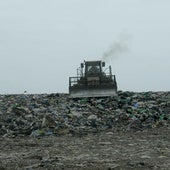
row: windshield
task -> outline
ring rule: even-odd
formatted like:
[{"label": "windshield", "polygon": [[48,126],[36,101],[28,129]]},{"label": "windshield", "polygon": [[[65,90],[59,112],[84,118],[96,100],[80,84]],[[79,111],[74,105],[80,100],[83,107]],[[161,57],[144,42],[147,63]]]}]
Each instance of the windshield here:
[{"label": "windshield", "polygon": [[93,65],[89,65],[88,67],[87,65],[86,72],[88,74],[93,74],[100,73],[100,66],[99,65],[95,66]]}]

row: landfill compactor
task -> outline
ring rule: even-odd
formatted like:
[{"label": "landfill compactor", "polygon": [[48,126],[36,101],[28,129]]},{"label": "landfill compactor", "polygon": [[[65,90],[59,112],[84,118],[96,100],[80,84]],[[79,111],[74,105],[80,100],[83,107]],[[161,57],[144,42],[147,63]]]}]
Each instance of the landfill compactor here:
[{"label": "landfill compactor", "polygon": [[96,97],[102,97],[113,96],[117,95],[117,84],[115,75],[112,75],[112,73],[111,66],[110,66],[107,68],[105,68],[105,62],[103,62],[100,60],[96,61],[84,61],[84,63],[81,63],[80,68],[77,69],[77,76],[75,77],[69,77],[69,97],[72,98],[77,98]]}]

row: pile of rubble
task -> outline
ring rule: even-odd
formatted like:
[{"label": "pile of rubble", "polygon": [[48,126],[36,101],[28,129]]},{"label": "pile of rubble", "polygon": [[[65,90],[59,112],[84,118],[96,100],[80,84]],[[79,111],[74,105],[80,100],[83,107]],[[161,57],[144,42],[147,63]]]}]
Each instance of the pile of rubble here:
[{"label": "pile of rubble", "polygon": [[30,95],[26,94],[18,95],[0,95],[0,136],[7,137],[24,136],[28,135],[32,137],[47,135],[62,135],[70,133],[73,134],[82,134],[92,132],[97,132],[110,129],[115,130],[142,130],[148,128],[155,128],[161,126],[169,126],[170,122],[170,92],[145,92],[141,93],[127,92],[122,92],[120,91],[116,97],[102,98],[97,98],[69,99],[67,94],[40,94]]}]

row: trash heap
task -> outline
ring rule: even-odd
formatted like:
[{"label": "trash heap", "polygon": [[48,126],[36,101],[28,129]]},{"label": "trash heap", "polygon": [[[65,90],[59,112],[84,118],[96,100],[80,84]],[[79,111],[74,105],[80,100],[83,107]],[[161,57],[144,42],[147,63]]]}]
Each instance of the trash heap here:
[{"label": "trash heap", "polygon": [[105,130],[121,130],[125,131],[132,130],[143,130],[147,128],[154,128],[162,126],[170,126],[170,92],[144,92],[140,93],[119,91],[117,97],[99,98],[68,99],[68,94],[35,94],[27,95],[29,94],[13,95],[0,95],[0,136],[5,137],[28,136],[35,137],[47,135],[83,134],[91,132],[99,132]]}]

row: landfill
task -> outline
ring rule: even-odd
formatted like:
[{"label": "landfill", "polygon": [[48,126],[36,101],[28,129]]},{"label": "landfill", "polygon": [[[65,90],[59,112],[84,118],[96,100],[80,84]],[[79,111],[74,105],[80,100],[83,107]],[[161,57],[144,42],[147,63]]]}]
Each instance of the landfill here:
[{"label": "landfill", "polygon": [[33,138],[52,135],[56,136],[70,134],[77,135],[83,135],[89,133],[96,133],[110,129],[114,131],[135,131],[166,126],[166,127],[170,125],[170,92],[143,92],[139,93],[135,92],[125,92],[119,91],[117,96],[104,98],[92,98],[70,99],[69,98],[68,94],[30,94],[8,95],[0,95],[0,137],[18,137],[28,136]]},{"label": "landfill", "polygon": [[78,170],[168,170],[170,166],[170,92],[140,92],[119,91],[117,96],[102,98],[88,98],[70,99],[68,94],[59,93],[49,94],[29,94],[7,95],[0,95],[0,170]]}]

